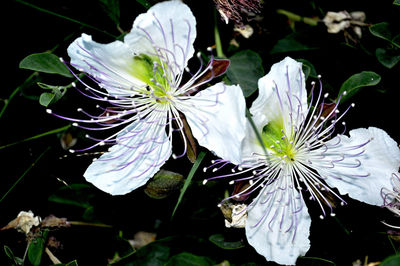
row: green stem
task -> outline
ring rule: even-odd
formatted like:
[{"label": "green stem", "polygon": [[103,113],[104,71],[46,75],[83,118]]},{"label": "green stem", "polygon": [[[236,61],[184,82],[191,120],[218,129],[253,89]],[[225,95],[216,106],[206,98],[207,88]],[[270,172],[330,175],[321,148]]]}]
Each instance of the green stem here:
[{"label": "green stem", "polygon": [[336,263],[332,261],[325,259],[317,257],[300,257],[301,259],[305,259],[316,260],[325,262],[329,263],[333,265],[336,265]]},{"label": "green stem", "polygon": [[390,236],[388,234],[387,237],[390,243],[392,248],[393,248],[394,252],[397,253],[397,250]]},{"label": "green stem", "polygon": [[55,129],[39,134],[22,140],[7,144],[3,146],[0,146],[0,150],[12,146],[25,142],[43,137],[49,135],[61,132],[67,130],[72,125],[68,125],[60,128]]},{"label": "green stem", "polygon": [[14,188],[25,176],[39,161],[51,148],[52,147],[47,147],[36,159],[24,172],[11,187],[2,197],[0,200],[0,204],[5,198]]},{"label": "green stem", "polygon": [[350,232],[336,216],[334,218],[335,220],[348,236],[351,234]]},{"label": "green stem", "polygon": [[193,177],[196,172],[206,153],[204,152],[200,152],[190,171],[186,180],[182,188],[176,205],[171,216],[171,220],[173,218],[176,211],[182,199],[185,192],[189,186]]},{"label": "green stem", "polygon": [[307,17],[303,17],[301,16],[286,10],[280,9],[279,10],[278,8],[277,13],[280,14],[287,16],[290,20],[295,21],[300,21],[311,26],[317,26],[318,24],[319,19],[316,19]]},{"label": "green stem", "polygon": [[0,113],[0,118],[2,117],[10,102],[14,97],[22,88],[25,84],[29,83],[32,79],[38,75],[38,72],[34,72],[19,86],[11,93],[8,99],[4,100],[4,105],[1,110]]},{"label": "green stem", "polygon": [[95,30],[109,36],[114,38],[114,39],[118,37],[98,28],[93,26],[74,19],[57,13],[51,11],[37,6],[30,3],[26,2],[22,0],[15,0],[15,1],[25,5],[42,12],[61,18],[71,22],[76,23],[85,27],[88,28]]},{"label": "green stem", "polygon": [[97,227],[108,228],[112,228],[112,226],[110,225],[97,223],[93,223],[78,221],[68,221],[68,223],[72,225],[87,226]]},{"label": "green stem", "polygon": [[[5,100],[5,103],[0,112],[0,118],[2,117],[10,102],[18,92],[19,91],[27,84],[32,81],[33,78],[39,75],[39,72],[35,71],[37,72],[34,72],[19,86],[13,91],[7,100]],[[68,34],[64,39],[64,41],[68,41],[70,39],[75,35],[73,34]],[[58,44],[53,47],[53,48],[48,51],[52,52],[54,51],[61,45],[59,44]]]},{"label": "green stem", "polygon": [[225,54],[223,52],[222,45],[218,28],[217,18],[216,14],[216,10],[214,10],[214,34],[216,50],[217,53],[217,57],[222,58],[226,58]]},{"label": "green stem", "polygon": [[[252,116],[249,110],[249,109],[246,108],[246,116],[249,121],[252,128],[256,136],[259,143],[262,147],[263,150],[266,156],[267,154],[268,154],[268,152],[265,146],[262,138],[259,132],[258,131],[256,126],[252,118]],[[267,155],[266,159],[269,163],[269,158]]]}]

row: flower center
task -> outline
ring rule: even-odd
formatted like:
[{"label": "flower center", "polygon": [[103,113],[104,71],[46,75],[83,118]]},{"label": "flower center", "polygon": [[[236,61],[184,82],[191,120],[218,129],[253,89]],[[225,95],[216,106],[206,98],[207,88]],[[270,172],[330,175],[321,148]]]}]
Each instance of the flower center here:
[{"label": "flower center", "polygon": [[296,158],[298,152],[295,147],[294,138],[294,133],[290,131],[288,135],[283,128],[283,124],[279,121],[274,121],[276,122],[271,122],[263,128],[261,136],[265,146],[268,152],[271,152],[272,157],[274,155],[280,158],[287,163],[294,162]]},{"label": "flower center", "polygon": [[165,102],[171,100],[173,95],[171,94],[173,81],[171,79],[171,72],[168,67],[168,65],[163,62],[159,58],[155,56],[150,56],[145,54],[141,54],[134,57],[131,70],[131,74],[136,78],[146,83],[147,85],[145,89],[143,89],[142,93],[149,96],[154,98],[158,102]]}]

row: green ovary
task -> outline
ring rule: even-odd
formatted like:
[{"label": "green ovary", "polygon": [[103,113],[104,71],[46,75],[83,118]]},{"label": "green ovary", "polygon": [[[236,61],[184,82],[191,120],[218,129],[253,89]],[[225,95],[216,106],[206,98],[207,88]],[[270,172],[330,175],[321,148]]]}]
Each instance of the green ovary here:
[{"label": "green ovary", "polygon": [[294,161],[297,153],[297,151],[294,146],[293,139],[293,134],[290,132],[282,132],[283,127],[283,123],[280,121],[272,121],[264,127],[261,133],[262,139],[267,150],[271,151],[274,154],[282,158],[288,162]]},{"label": "green ovary", "polygon": [[[170,86],[164,75],[169,76],[169,73],[165,73],[163,68],[161,66],[162,62],[158,57],[141,54],[132,58],[132,62],[131,71],[132,76],[146,83],[152,89],[151,92],[144,89],[143,93],[152,93],[155,97],[159,98],[170,97],[166,92],[171,90]],[[154,69],[154,62],[157,63],[157,67]],[[164,63],[164,68],[168,67]]]}]

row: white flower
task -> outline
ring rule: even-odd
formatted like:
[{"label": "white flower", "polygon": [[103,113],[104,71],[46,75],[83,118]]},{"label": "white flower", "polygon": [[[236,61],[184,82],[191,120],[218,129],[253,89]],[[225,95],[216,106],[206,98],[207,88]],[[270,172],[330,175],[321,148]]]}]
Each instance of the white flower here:
[{"label": "white flower", "polygon": [[33,226],[38,226],[40,222],[40,217],[34,215],[32,211],[24,212],[26,211],[22,211],[18,214],[17,219],[17,224],[15,228],[19,231],[23,232],[26,234],[28,234]]},{"label": "white flower", "polygon": [[[199,144],[209,149],[219,156],[238,163],[241,157],[240,144],[244,137],[245,119],[239,120],[235,117],[243,117],[245,110],[245,102],[239,86],[226,86],[221,82],[198,93],[198,88],[211,80],[215,75],[212,62],[193,73],[187,67],[188,60],[194,55],[193,43],[196,36],[196,20],[188,7],[180,1],[167,1],[156,4],[145,13],[138,16],[134,22],[132,30],[125,36],[124,41],[117,41],[107,44],[101,44],[93,41],[90,35],[83,34],[68,47],[68,53],[71,58],[71,64],[74,68],[87,73],[100,88],[93,87],[81,80],[87,89],[82,94],[101,103],[98,107],[103,115],[92,115],[79,107],[78,111],[88,116],[88,119],[73,119],[58,115],[50,110],[48,112],[60,117],[73,121],[75,126],[95,131],[109,129],[116,129],[112,135],[104,139],[87,136],[97,142],[93,146],[72,152],[84,151],[94,147],[105,145],[113,145],[108,151],[90,165],[84,175],[86,179],[102,190],[114,195],[125,194],[146,183],[160,168],[172,154],[173,131],[181,135],[184,143],[183,151],[173,157],[180,157],[185,155],[189,141],[186,136],[187,122]],[[228,140],[228,145],[220,145],[222,139]]]},{"label": "white flower", "polygon": [[[329,95],[322,95],[322,87],[315,93],[313,85],[310,103],[307,103],[307,96],[301,64],[288,57],[278,63],[273,65],[270,72],[259,80],[259,95],[250,108],[254,125],[260,137],[258,138],[249,122],[247,129],[247,134],[242,146],[243,161],[233,169],[234,173],[228,175],[212,177],[213,179],[247,173],[245,177],[231,181],[231,185],[238,181],[248,181],[250,185],[244,190],[224,200],[232,198],[244,198],[253,192],[259,193],[249,205],[247,210],[246,235],[249,243],[268,260],[283,264],[293,265],[298,257],[304,255],[310,247],[309,234],[311,221],[304,198],[306,197],[318,203],[322,211],[321,219],[329,215],[334,215],[332,203],[326,198],[327,193],[333,195],[345,205],[345,200],[330,187],[336,187],[341,194],[347,194],[353,198],[366,203],[379,206],[383,203],[380,194],[381,187],[389,187],[391,172],[397,172],[400,165],[400,151],[395,141],[388,136],[383,130],[371,127],[367,129],[361,128],[350,131],[350,137],[340,134],[334,135],[340,121],[350,107],[341,113],[338,109],[339,100],[331,109],[324,109],[324,100]],[[223,159],[214,163],[212,167],[227,164]]]},{"label": "white flower", "polygon": [[[336,34],[342,31],[348,32],[346,30],[351,27],[357,38],[360,39],[362,36],[362,31],[360,26],[368,26],[364,22],[366,18],[366,14],[362,11],[356,11],[349,13],[345,11],[336,12],[328,11],[326,15],[322,20],[326,26],[328,33]],[[344,35],[350,38],[353,38],[348,33]]]}]

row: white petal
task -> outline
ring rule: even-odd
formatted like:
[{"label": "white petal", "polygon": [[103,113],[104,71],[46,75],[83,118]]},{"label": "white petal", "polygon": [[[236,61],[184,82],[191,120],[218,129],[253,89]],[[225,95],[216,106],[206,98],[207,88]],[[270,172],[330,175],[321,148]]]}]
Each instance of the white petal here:
[{"label": "white petal", "polygon": [[[327,184],[333,187],[337,187],[340,193],[347,194],[353,198],[366,203],[379,206],[383,204],[383,200],[380,194],[382,187],[391,188],[391,178],[393,173],[397,173],[400,165],[400,151],[396,142],[384,131],[377,128],[371,127],[367,129],[361,128],[350,131],[350,137],[340,136],[340,143],[329,149],[327,155],[330,159],[335,160],[342,157],[343,154],[356,154],[365,150],[362,154],[356,157],[349,157],[339,163],[335,163],[335,167],[331,168],[318,167],[317,169],[321,176],[326,178]],[[346,149],[359,145],[368,141],[371,140],[365,147],[346,152]],[[337,139],[333,139],[326,143],[328,147],[337,143]],[[346,164],[356,165],[361,161],[360,167],[346,167]]]},{"label": "white petal", "polygon": [[187,64],[188,60],[192,57],[194,52],[193,43],[196,37],[196,21],[189,7],[180,1],[164,1],[153,6],[145,13],[138,16],[134,22],[132,30],[126,35],[124,40],[131,48],[134,53],[152,55],[159,54],[174,72],[176,74],[183,72]]},{"label": "white petal", "polygon": [[293,113],[293,121],[301,121],[296,119],[297,115],[304,116],[307,112],[307,95],[305,87],[305,79],[304,74],[302,71],[302,64],[288,57],[285,58],[285,59],[273,65],[269,73],[258,80],[259,94],[253,103],[250,109],[254,122],[260,131],[261,131],[263,127],[271,121],[278,121],[283,118],[288,120],[289,113]]},{"label": "white petal", "polygon": [[248,214],[248,218],[246,224],[246,235],[249,243],[255,248],[258,253],[262,255],[269,261],[274,261],[280,264],[290,265],[294,265],[298,257],[304,255],[310,249],[309,232],[311,221],[307,208],[300,193],[289,184],[293,181],[286,176],[281,176],[271,184],[267,184],[254,201],[249,205]]},{"label": "white petal", "polygon": [[252,126],[248,120],[246,123],[246,134],[244,139],[242,143],[242,156],[250,158],[253,157],[253,154],[265,154],[265,152],[262,146],[262,145],[257,137],[253,127]]},{"label": "white petal", "polygon": [[241,89],[238,85],[228,86],[221,82],[198,93],[185,103],[189,104],[182,110],[186,117],[194,137],[198,140],[199,144],[214,152],[218,156],[223,159],[238,165],[242,161],[241,150],[241,144],[245,136],[246,123],[245,110],[245,100]]},{"label": "white petal", "polygon": [[107,44],[101,44],[93,41],[91,36],[82,33],[82,36],[76,39],[68,48],[68,53],[71,58],[71,64],[78,70],[88,73],[101,83],[108,91],[112,95],[131,95],[130,87],[135,86],[140,87],[146,84],[134,77],[133,68],[133,55],[128,46],[121,41],[117,41]]},{"label": "white petal", "polygon": [[126,127],[126,131],[118,136],[118,144],[111,147],[109,151],[93,162],[86,171],[84,175],[86,179],[100,189],[113,195],[123,195],[145,184],[160,168],[171,155],[171,144],[165,132],[165,127],[166,117],[161,121],[154,122],[151,118],[147,121],[142,120],[138,122],[134,122]]}]

